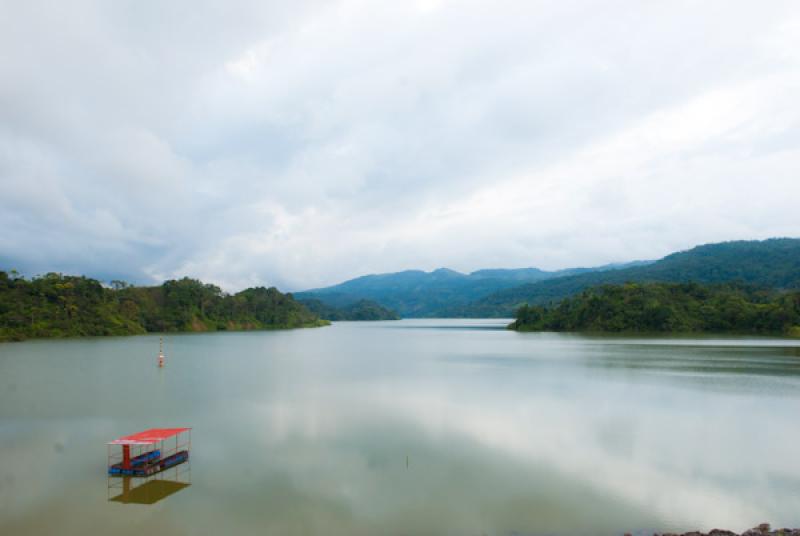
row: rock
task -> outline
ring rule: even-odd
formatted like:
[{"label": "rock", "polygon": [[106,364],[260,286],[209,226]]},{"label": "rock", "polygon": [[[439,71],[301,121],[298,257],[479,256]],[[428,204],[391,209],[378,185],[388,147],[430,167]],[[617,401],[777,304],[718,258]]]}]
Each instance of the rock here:
[{"label": "rock", "polygon": [[[740,535],[730,530],[718,529],[714,529],[707,533],[696,531],[687,532],[682,534],[670,533],[656,533],[652,536],[800,536],[800,529],[795,529],[783,528],[772,531],[769,523],[763,523],[758,526],[745,531]],[[630,533],[626,533],[625,536],[630,536]]]}]

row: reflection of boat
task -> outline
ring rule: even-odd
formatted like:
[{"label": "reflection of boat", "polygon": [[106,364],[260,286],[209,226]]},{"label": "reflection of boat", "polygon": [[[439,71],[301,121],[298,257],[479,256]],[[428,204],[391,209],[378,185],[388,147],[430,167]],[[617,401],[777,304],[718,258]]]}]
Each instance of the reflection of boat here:
[{"label": "reflection of boat", "polygon": [[[189,460],[189,453],[191,446],[191,428],[172,428],[170,429],[152,429],[119,438],[108,444],[108,500],[129,504],[153,504],[189,486],[191,471]],[[121,446],[121,452],[116,450],[115,446]]]},{"label": "reflection of boat", "polygon": [[[120,438],[108,443],[108,474],[112,476],[134,476],[143,477],[150,476],[188,461],[191,444],[191,428],[171,428],[169,429],[152,429],[126,436]],[[122,447],[121,454],[115,453],[113,447],[118,445]],[[175,438],[174,448],[169,440]],[[165,449],[165,441],[169,442]]]},{"label": "reflection of boat", "polygon": [[[148,505],[153,504],[191,485],[188,470],[183,474],[179,475],[180,480],[168,480],[159,478],[143,479],[139,479],[132,477],[124,477],[121,479],[113,479],[109,476],[109,501],[127,504],[141,504]],[[121,489],[121,492],[112,497],[112,490]],[[136,480],[145,480],[142,484],[134,486]]]}]

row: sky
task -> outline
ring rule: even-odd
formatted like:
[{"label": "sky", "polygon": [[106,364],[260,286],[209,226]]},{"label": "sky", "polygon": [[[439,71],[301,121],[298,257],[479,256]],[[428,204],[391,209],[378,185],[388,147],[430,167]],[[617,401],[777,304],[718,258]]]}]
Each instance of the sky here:
[{"label": "sky", "polygon": [[502,267],[564,268],[655,258],[702,243],[800,234],[800,2],[788,1],[448,1],[444,0],[372,1],[24,1],[0,0],[0,268],[33,275],[54,271],[146,284],[189,275],[233,291],[260,284],[293,291],[329,285],[363,274],[446,267],[462,271]]}]

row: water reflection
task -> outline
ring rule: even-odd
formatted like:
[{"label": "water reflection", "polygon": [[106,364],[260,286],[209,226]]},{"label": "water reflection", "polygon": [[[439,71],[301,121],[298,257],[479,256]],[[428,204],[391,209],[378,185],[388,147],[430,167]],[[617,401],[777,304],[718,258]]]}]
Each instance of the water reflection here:
[{"label": "water reflection", "polygon": [[[338,323],[328,329],[173,337],[169,373],[158,375],[151,358],[152,338],[67,341],[0,346],[0,534],[120,532],[365,535],[370,534],[617,534],[726,526],[740,530],[768,520],[776,525],[800,525],[800,465],[797,460],[800,383],[796,346],[775,341],[727,341],[601,338],[548,334],[519,334],[502,330],[438,329],[446,320],[384,324]],[[102,445],[119,431],[141,429],[173,422],[191,424],[197,436],[192,491],[170,494],[152,509],[107,504],[126,490],[102,493]],[[108,382],[113,377],[130,378],[129,384]]]},{"label": "water reflection", "polygon": [[707,349],[687,348],[680,356],[676,356],[674,350],[667,347],[634,347],[628,347],[618,353],[600,352],[601,355],[586,360],[585,366],[611,368],[644,369],[704,373],[720,373],[750,375],[789,376],[800,377],[800,360],[794,353],[794,349],[750,349],[717,348]]},{"label": "water reflection", "polygon": [[126,504],[152,505],[186,488],[191,485],[190,471],[188,465],[183,471],[170,477],[166,475],[149,478],[126,477],[108,477],[108,501]]}]

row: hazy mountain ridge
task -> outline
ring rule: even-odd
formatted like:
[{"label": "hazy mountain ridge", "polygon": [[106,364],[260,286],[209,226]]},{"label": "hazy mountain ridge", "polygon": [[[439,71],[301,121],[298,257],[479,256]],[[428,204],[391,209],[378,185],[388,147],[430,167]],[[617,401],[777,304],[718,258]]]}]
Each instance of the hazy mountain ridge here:
[{"label": "hazy mountain ridge", "polygon": [[558,302],[585,289],[602,284],[619,284],[629,282],[680,282],[717,283],[740,282],[777,290],[800,288],[800,239],[776,238],[760,241],[735,241],[701,245],[688,250],[674,253],[650,264],[611,271],[588,273],[522,285],[514,288],[503,290],[483,298],[464,308],[455,308],[448,311],[455,316],[511,316],[520,305],[527,304],[538,305]]},{"label": "hazy mountain ridge", "polygon": [[574,268],[549,272],[535,268],[505,269],[497,268],[479,270],[466,274],[443,268],[429,272],[410,270],[394,273],[367,275],[325,288],[296,293],[297,297],[303,299],[314,298],[335,306],[341,307],[362,299],[372,300],[396,311],[403,317],[511,317],[520,305],[554,303],[593,286],[631,282],[681,282],[716,283],[741,282],[773,289],[800,288],[800,239],[774,238],[760,241],[734,241],[702,245],[668,255],[659,260],[606,265],[593,268]]},{"label": "hazy mountain ridge", "polygon": [[478,300],[501,290],[514,288],[522,284],[599,271],[621,269],[628,266],[645,264],[650,261],[636,261],[632,263],[606,265],[593,268],[573,268],[555,271],[546,271],[536,268],[503,269],[499,268],[479,270],[466,274],[443,267],[430,272],[419,270],[409,270],[393,273],[367,275],[349,280],[334,286],[295,293],[295,297],[301,300],[316,299],[334,307],[340,308],[362,299],[374,301],[385,307],[392,309],[404,317],[435,317],[450,316],[452,311],[467,307]]}]

